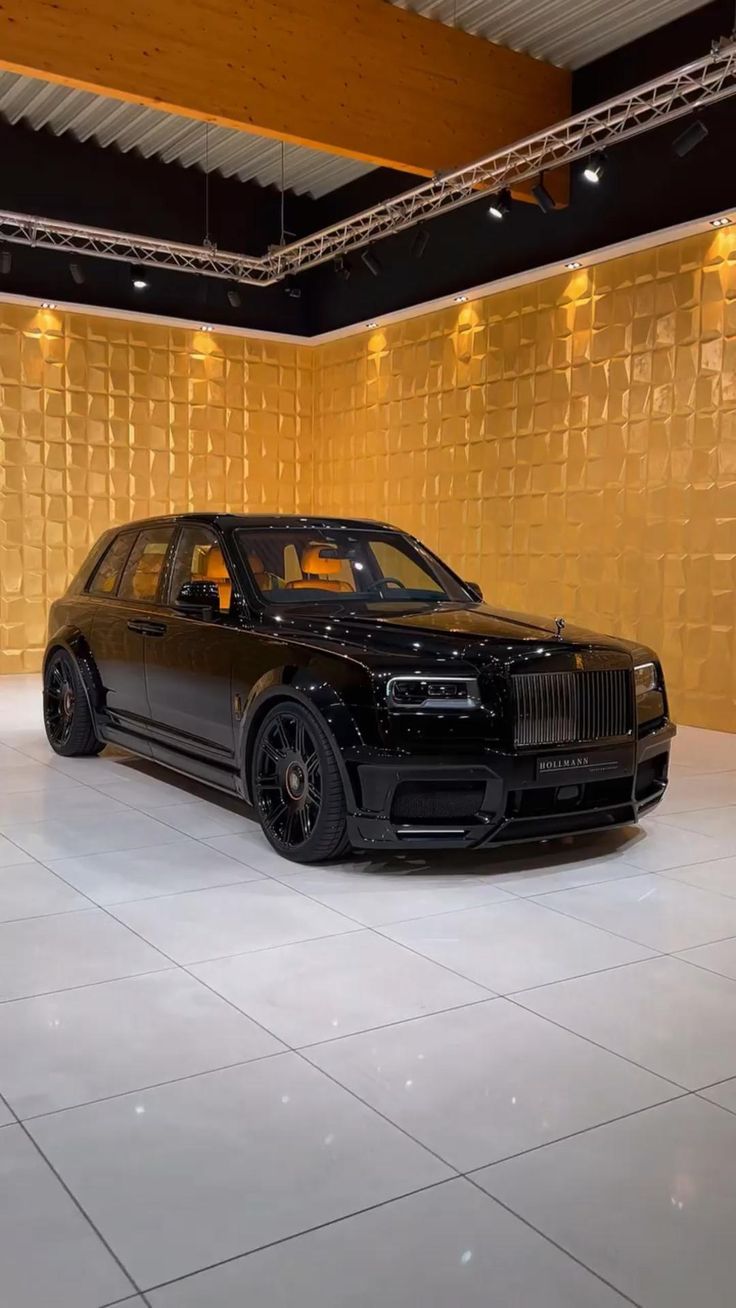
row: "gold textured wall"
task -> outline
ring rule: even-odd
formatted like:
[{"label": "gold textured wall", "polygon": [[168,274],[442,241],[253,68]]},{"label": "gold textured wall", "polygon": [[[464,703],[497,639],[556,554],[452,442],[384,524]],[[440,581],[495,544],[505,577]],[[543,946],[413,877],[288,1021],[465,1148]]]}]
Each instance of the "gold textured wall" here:
[{"label": "gold textured wall", "polygon": [[0,672],[29,671],[40,666],[49,600],[59,596],[94,540],[108,525],[163,512],[207,508],[293,511],[298,507],[301,443],[308,453],[313,405],[311,377],[313,353],[305,347],[83,315],[5,305],[0,306]]},{"label": "gold textured wall", "polygon": [[489,600],[511,608],[554,615],[653,644],[663,655],[675,715],[683,722],[736,731],[736,234],[726,229],[570,273],[323,347],[316,358],[313,509],[387,519],[422,536],[468,578],[480,581]]},{"label": "gold textured wall", "polygon": [[388,519],[419,534],[500,605],[555,615],[653,644],[663,654],[675,713],[684,722],[736,731],[736,232],[725,228],[314,349],[74,314],[0,306],[0,672],[35,669],[43,646],[48,601],[60,593],[92,541],[108,524],[163,511],[209,507],[344,513]]}]

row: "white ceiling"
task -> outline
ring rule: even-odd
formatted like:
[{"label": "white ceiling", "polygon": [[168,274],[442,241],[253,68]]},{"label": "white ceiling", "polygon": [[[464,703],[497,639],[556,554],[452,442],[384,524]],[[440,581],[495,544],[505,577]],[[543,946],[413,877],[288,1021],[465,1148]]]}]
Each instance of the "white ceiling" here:
[{"label": "white ceiling", "polygon": [[[206,135],[202,122],[8,72],[0,72],[0,117],[11,123],[23,122],[36,129],[46,128],[57,135],[69,133],[79,141],[88,140],[172,162],[281,188],[283,171],[285,188],[317,198],[372,170],[369,164],[290,144],[282,147],[280,142],[227,128],[210,126]],[[706,0],[390,0],[403,7],[562,66],[576,68],[701,5]]]},{"label": "white ceiling", "polygon": [[390,0],[401,7],[560,66],[575,69],[705,4],[708,0]]}]

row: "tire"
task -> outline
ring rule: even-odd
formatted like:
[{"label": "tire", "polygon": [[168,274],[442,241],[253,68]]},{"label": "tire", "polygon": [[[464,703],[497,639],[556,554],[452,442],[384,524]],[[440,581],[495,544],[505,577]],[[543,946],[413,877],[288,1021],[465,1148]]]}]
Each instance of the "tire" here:
[{"label": "tire", "polygon": [[44,724],[48,741],[55,753],[64,757],[92,756],[98,754],[105,745],[98,740],[82,680],[74,658],[63,649],[58,649],[49,657],[44,674],[43,698]]},{"label": "tire", "polygon": [[257,731],[253,750],[251,775],[253,800],[265,837],[279,854],[298,863],[326,862],[348,851],[345,792],[331,742],[318,717],[298,703],[281,701],[267,712]]}]

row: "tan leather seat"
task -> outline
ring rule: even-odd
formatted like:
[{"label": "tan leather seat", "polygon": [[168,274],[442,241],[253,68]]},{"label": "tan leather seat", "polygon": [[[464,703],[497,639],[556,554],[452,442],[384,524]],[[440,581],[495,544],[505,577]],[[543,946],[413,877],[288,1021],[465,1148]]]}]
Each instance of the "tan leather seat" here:
[{"label": "tan leather seat", "polygon": [[326,547],[320,543],[306,548],[301,561],[302,579],[286,583],[288,589],[317,589],[335,592],[352,592],[355,588],[346,581],[333,579],[342,572],[341,560],[337,558],[321,557],[319,552]]},{"label": "tan leather seat", "polygon": [[253,574],[256,584],[261,591],[266,591],[271,589],[272,584],[270,575],[266,570],[263,561],[255,551],[249,551],[247,554],[247,562]]},{"label": "tan leather seat", "polygon": [[132,594],[135,599],[146,601],[153,601],[156,597],[158,586],[158,582],[165,556],[165,551],[160,553],[152,552],[142,555],[135,568],[132,579]]},{"label": "tan leather seat", "polygon": [[218,586],[220,605],[220,610],[229,610],[232,596],[232,585],[222,552],[218,546],[212,545],[209,550],[206,557],[204,571],[204,579],[214,583]]}]

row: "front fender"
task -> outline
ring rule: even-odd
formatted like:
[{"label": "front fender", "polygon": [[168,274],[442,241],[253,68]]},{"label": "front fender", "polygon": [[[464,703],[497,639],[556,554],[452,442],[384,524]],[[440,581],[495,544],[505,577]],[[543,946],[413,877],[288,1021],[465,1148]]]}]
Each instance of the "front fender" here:
[{"label": "front fender", "polygon": [[330,683],[318,677],[306,667],[274,669],[265,674],[252,688],[241,721],[238,734],[238,755],[242,760],[242,776],[245,799],[251,803],[249,765],[255,736],[260,722],[271,703],[290,699],[309,708],[318,715],[332,743],[336,760],[345,789],[348,805],[355,808],[355,793],[344,756],[353,751],[360,752],[365,747],[358,726],[350,710]]}]

